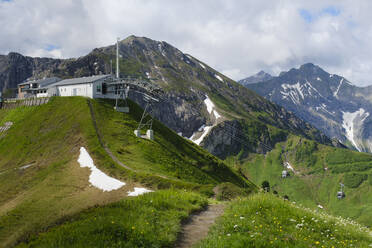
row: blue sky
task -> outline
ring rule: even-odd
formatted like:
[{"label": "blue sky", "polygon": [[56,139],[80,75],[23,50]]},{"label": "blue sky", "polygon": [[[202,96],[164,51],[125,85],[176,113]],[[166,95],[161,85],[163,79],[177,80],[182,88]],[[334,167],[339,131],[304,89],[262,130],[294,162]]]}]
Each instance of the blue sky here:
[{"label": "blue sky", "polygon": [[26,55],[64,58],[77,57],[87,54],[94,48],[113,44],[118,36],[123,39],[132,34],[168,42],[184,52],[192,55],[230,77],[237,80],[263,70],[275,75],[308,62],[315,63],[331,73],[336,73],[344,76],[357,85],[372,85],[371,73],[372,69],[372,28],[370,14],[372,10],[372,1],[322,0],[264,0],[187,0],[65,0],[16,0],[8,1],[0,0],[0,54],[6,54],[11,51],[19,52]]},{"label": "blue sky", "polygon": [[315,12],[310,10],[304,9],[299,9],[299,13],[304,20],[309,23],[313,22],[315,20],[320,18],[325,15],[335,16],[334,17],[341,15],[341,10],[338,8],[334,6],[329,6]]}]

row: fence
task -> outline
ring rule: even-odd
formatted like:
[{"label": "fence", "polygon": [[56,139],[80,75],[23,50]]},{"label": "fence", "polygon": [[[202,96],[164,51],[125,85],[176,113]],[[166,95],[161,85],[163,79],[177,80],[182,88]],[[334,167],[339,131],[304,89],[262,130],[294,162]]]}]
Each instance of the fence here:
[{"label": "fence", "polygon": [[14,98],[8,99],[4,99],[3,105],[2,108],[5,109],[12,109],[21,106],[38,106],[49,102],[50,97],[45,97],[47,98],[34,98],[20,99]]}]

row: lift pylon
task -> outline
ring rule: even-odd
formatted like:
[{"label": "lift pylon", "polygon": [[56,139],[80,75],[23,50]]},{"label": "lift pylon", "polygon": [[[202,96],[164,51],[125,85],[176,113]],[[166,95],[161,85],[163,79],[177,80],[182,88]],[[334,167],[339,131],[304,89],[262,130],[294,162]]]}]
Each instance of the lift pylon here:
[{"label": "lift pylon", "polygon": [[[146,94],[143,94],[146,105],[139,124],[137,129],[134,132],[137,137],[146,138],[152,140],[154,139],[154,133],[152,129],[153,120],[152,116],[153,110],[153,105],[154,103],[159,101],[159,100]],[[141,135],[141,130],[145,128],[147,128],[146,135]]]},{"label": "lift pylon", "polygon": [[119,112],[128,113],[129,113],[129,108],[127,100],[130,87],[128,86],[121,88],[116,89],[116,101],[114,109]]}]

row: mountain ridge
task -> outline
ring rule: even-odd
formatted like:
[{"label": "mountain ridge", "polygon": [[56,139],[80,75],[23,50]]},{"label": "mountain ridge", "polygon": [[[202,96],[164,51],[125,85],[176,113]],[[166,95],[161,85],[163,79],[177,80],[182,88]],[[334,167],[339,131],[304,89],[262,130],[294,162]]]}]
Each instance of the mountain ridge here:
[{"label": "mountain ridge", "polygon": [[[165,92],[165,101],[158,104],[153,113],[156,118],[178,133],[182,133],[184,137],[193,137],[197,139],[203,136],[201,146],[208,142],[211,151],[223,150],[222,147],[235,146],[234,152],[238,153],[243,147],[236,139],[229,137],[218,139],[214,137],[215,128],[221,126],[224,130],[223,122],[236,119],[252,119],[251,125],[259,127],[263,130],[272,130],[271,126],[301,135],[308,138],[315,139],[322,143],[332,144],[328,138],[313,127],[282,108],[269,102],[254,92],[249,90],[190,55],[185,54],[165,41],[157,41],[144,37],[131,36],[119,42],[119,52],[121,56],[119,62],[121,77],[130,76],[140,77],[163,88]],[[106,74],[111,72],[111,59],[115,68],[116,45],[93,49],[89,54],[75,59],[57,60],[49,60],[45,63],[34,64],[30,62],[32,66],[26,67],[33,69],[32,73],[33,77],[56,76],[61,78],[87,76],[102,73]],[[266,152],[269,147],[273,147],[276,141],[272,139],[271,131],[263,138],[259,132],[250,142],[247,137],[242,138],[249,144],[249,150],[256,152]],[[220,118],[215,117],[214,112],[209,112],[205,101],[208,97],[215,106],[214,111],[218,111]],[[145,103],[141,97],[129,95],[144,108]],[[12,74],[0,69],[9,78]],[[214,154],[223,157],[229,154]],[[0,81],[0,85],[6,85]],[[31,60],[25,57],[26,61]]]},{"label": "mountain ridge", "polygon": [[372,152],[372,137],[370,131],[372,107],[372,90],[371,86],[363,87],[358,87],[354,85],[345,78],[335,74],[331,74],[325,71],[321,68],[311,63],[308,63],[301,66],[297,69],[293,68],[277,77],[271,79],[262,84],[253,84],[246,86],[268,99],[292,111],[301,118],[313,125],[330,137],[339,140],[346,145],[359,151]]}]

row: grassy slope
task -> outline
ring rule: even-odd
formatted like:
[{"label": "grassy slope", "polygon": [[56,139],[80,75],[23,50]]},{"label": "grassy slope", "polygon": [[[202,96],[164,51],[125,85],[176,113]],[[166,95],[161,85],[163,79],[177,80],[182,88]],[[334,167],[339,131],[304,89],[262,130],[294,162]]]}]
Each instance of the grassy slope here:
[{"label": "grassy slope", "polygon": [[215,184],[222,181],[229,181],[238,185],[243,186],[244,184],[243,180],[235,174],[220,160],[206,152],[206,151],[180,136],[157,121],[154,121],[153,128],[155,136],[155,140],[139,139],[134,136],[133,132],[137,127],[142,113],[138,106],[132,102],[129,103],[131,114],[121,114],[113,110],[113,102],[109,100],[99,100],[94,102],[94,109],[99,130],[103,137],[103,141],[118,158],[130,167],[139,170],[150,173],[158,173],[171,178],[204,184]]},{"label": "grassy slope", "polygon": [[336,218],[305,209],[289,202],[278,198],[270,194],[256,194],[249,198],[245,198],[237,200],[231,203],[229,207],[225,210],[225,214],[219,219],[206,239],[196,246],[201,248],[214,247],[297,247],[369,247],[372,242],[372,237],[369,230],[355,223]]},{"label": "grassy slope", "polygon": [[[275,149],[266,155],[253,155],[247,160],[241,164],[236,166],[242,168],[242,171],[254,182],[259,185],[265,180],[269,180],[272,190],[276,190],[282,195],[288,195],[291,200],[301,203],[309,207],[315,207],[319,204],[323,206],[325,211],[334,214],[352,218],[368,226],[372,226],[372,199],[371,195],[372,169],[372,155],[368,154],[355,152],[350,150],[330,147],[321,145],[309,140],[302,139],[296,136],[291,136],[287,142],[277,144]],[[290,178],[281,179],[281,173],[284,168],[283,163],[287,159],[299,174],[291,174]],[[345,190],[346,198],[341,200],[337,200],[336,195],[340,188],[339,182],[343,182],[346,186]]]},{"label": "grassy slope", "polygon": [[[21,238],[26,239],[35,233],[44,230],[58,221],[89,207],[106,204],[121,199],[127,195],[127,191],[140,183],[154,189],[173,187],[195,189],[201,191],[207,191],[215,184],[224,181],[223,175],[226,175],[227,180],[243,185],[243,180],[234,174],[220,161],[189,142],[180,138],[175,134],[157,123],[155,131],[157,136],[155,141],[150,141],[131,139],[132,127],[135,123],[135,116],[124,118],[122,114],[117,113],[108,105],[103,106],[93,101],[94,107],[97,111],[96,115],[105,120],[105,126],[115,133],[115,139],[110,139],[111,132],[105,132],[105,141],[109,146],[122,148],[122,144],[128,145],[133,156],[142,159],[130,161],[130,165],[142,170],[136,173],[128,171],[113,162],[100,145],[92,122],[87,99],[76,97],[72,98],[54,98],[47,104],[35,107],[22,107],[12,110],[0,110],[0,125],[6,121],[13,121],[14,125],[9,129],[7,135],[0,140],[0,218],[0,246],[10,246]],[[88,178],[90,173],[88,169],[78,167],[77,161],[80,146],[85,146],[99,168],[108,174],[126,182],[127,186],[112,192],[103,192],[89,185]],[[142,158],[142,152],[148,152],[154,148],[160,155],[151,160],[149,156]],[[185,143],[183,150],[178,147],[169,148],[173,139],[180,143]],[[177,159],[169,170],[169,163],[174,154],[182,157]],[[170,179],[149,174],[154,171],[160,174],[166,174]],[[150,169],[143,168],[143,163],[149,168],[152,164],[156,164],[155,168]],[[29,164],[33,164],[24,170],[19,167]],[[196,165],[193,158],[203,162]],[[123,162],[131,157],[122,156]],[[180,171],[175,176],[172,171]],[[207,175],[216,172],[216,176]],[[123,130],[130,130],[127,132],[119,133]]]},{"label": "grassy slope", "polygon": [[171,247],[176,240],[180,228],[179,223],[186,218],[191,212],[206,206],[207,201],[199,195],[194,193],[179,191],[166,190],[148,194],[141,196],[128,198],[106,206],[89,209],[80,213],[67,222],[50,230],[51,231],[34,238],[30,243],[18,245],[20,247],[132,247]]}]

